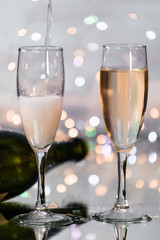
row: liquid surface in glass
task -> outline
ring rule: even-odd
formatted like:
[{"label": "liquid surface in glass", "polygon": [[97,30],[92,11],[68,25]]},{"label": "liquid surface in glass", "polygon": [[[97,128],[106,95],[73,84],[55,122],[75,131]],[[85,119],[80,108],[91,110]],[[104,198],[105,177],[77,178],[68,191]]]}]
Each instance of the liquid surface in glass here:
[{"label": "liquid surface in glass", "polygon": [[111,140],[113,145],[117,151],[123,151],[129,152],[131,148],[132,148],[136,141],[142,125],[147,102],[148,82],[148,70],[146,69],[138,70],[140,69],[126,70],[121,70],[101,69],[100,74],[100,85],[101,101],[104,118],[105,123],[108,134]]},{"label": "liquid surface in glass", "polygon": [[27,138],[33,150],[36,149],[36,151],[40,151],[50,146],[51,145],[56,133],[60,119],[62,110],[63,103],[63,99],[61,96],[55,95],[50,95],[48,96],[36,96],[32,97],[26,96],[20,96],[18,97],[19,107],[20,112],[24,129]]}]

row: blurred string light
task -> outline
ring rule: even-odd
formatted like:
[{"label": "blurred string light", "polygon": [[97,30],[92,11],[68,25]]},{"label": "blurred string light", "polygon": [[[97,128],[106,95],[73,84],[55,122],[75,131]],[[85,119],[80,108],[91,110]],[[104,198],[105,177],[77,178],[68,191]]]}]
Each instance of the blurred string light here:
[{"label": "blurred string light", "polygon": [[102,151],[102,155],[107,157],[108,156],[111,154],[112,150],[112,149],[111,145],[107,144],[105,144],[104,146],[103,144]]},{"label": "blurred string light", "polygon": [[67,118],[69,119],[66,119],[64,124],[66,128],[70,128],[69,129],[74,127],[75,123],[75,121],[71,118]]},{"label": "blurred string light", "polygon": [[150,189],[154,189],[158,187],[158,180],[156,179],[152,179],[149,183],[149,187]]},{"label": "blurred string light", "polygon": [[75,57],[79,56],[84,57],[85,55],[85,54],[84,50],[80,49],[78,49],[74,51],[74,55]]},{"label": "blurred string light", "polygon": [[101,134],[97,136],[97,143],[100,144],[105,144],[107,139],[106,140],[106,136],[102,134]]},{"label": "blurred string light", "polygon": [[70,130],[69,128],[68,135],[72,138],[74,138],[78,136],[78,130],[75,128],[71,128]]},{"label": "blurred string light", "polygon": [[137,148],[138,147],[134,146],[129,153],[131,155],[135,155],[137,152]]},{"label": "blurred string light", "polygon": [[61,120],[65,120],[67,117],[67,112],[63,110],[62,109]]},{"label": "blurred string light", "polygon": [[150,153],[148,157],[148,161],[151,163],[155,163],[157,160],[157,153],[155,152],[151,152],[153,153]]},{"label": "blurred string light", "polygon": [[94,15],[90,15],[92,16],[89,16],[85,18],[84,18],[83,22],[88,25],[90,25],[96,23],[98,21],[98,17]]},{"label": "blurred string light", "polygon": [[80,77],[76,77],[75,81],[75,85],[79,87],[81,87],[85,85],[85,79],[86,78],[82,77],[78,76]]},{"label": "blurred string light", "polygon": [[107,30],[108,26],[107,23],[103,22],[98,22],[96,25],[97,29],[103,31]]},{"label": "blurred string light", "polygon": [[137,181],[136,182],[136,188],[138,189],[142,189],[144,186],[144,180],[139,180]]},{"label": "blurred string light", "polygon": [[90,175],[88,178],[88,182],[91,184],[89,185],[96,186],[99,182],[99,177],[95,174]]},{"label": "blurred string light", "polygon": [[153,131],[154,132],[150,132],[148,135],[148,140],[151,142],[155,142],[157,139],[157,133]]},{"label": "blurred string light", "polygon": [[91,126],[95,127],[98,126],[100,123],[100,119],[96,116],[92,116],[89,120],[90,127]]},{"label": "blurred string light", "polygon": [[128,162],[130,165],[134,165],[136,163],[137,159],[136,155],[129,155],[128,158]]},{"label": "blurred string light", "polygon": [[66,176],[64,180],[65,184],[70,186],[76,183],[77,183],[78,179],[78,178],[75,174],[71,174],[67,176]]},{"label": "blurred string light", "polygon": [[154,31],[150,30],[146,32],[146,37],[150,40],[154,40],[156,37],[156,33]]},{"label": "blurred string light", "polygon": [[65,185],[63,184],[58,184],[56,188],[57,192],[61,193],[65,193],[67,189]]},{"label": "blurred string light", "polygon": [[38,41],[41,40],[41,34],[39,33],[34,33],[31,35],[31,39],[34,41]]},{"label": "blurred string light", "polygon": [[156,108],[152,108],[150,111],[150,116],[154,119],[158,119],[159,117],[159,110]]},{"label": "blurred string light", "polygon": [[91,126],[88,125],[85,129],[85,135],[89,137],[93,137],[96,136],[96,131],[95,127]]},{"label": "blurred string light", "polygon": [[21,124],[21,120],[20,115],[15,113],[13,110],[9,110],[6,115],[6,117],[7,121],[12,122],[14,123],[12,124],[19,125]]},{"label": "blurred string light", "polygon": [[89,50],[94,52],[98,50],[99,48],[98,44],[94,42],[91,42],[87,44],[87,47]]},{"label": "blurred string light", "polygon": [[77,28],[72,26],[68,28],[66,29],[68,30],[66,30],[69,35],[75,35],[77,32]]},{"label": "blurred string light", "polygon": [[129,12],[128,17],[133,20],[138,20],[138,15],[135,13],[130,13]]},{"label": "blurred string light", "polygon": [[18,36],[21,37],[25,36],[27,33],[27,29],[25,28],[21,28],[18,32]]},{"label": "blurred string light", "polygon": [[84,61],[84,58],[81,56],[77,56],[73,59],[73,63],[74,67],[78,68],[82,66]]},{"label": "blurred string light", "polygon": [[147,159],[147,155],[145,154],[139,154],[138,157],[138,164],[142,165],[142,164],[146,163]]},{"label": "blurred string light", "polygon": [[105,196],[106,195],[108,190],[107,188],[108,187],[102,184],[101,184],[99,185],[95,188],[95,192],[96,196],[101,197]]},{"label": "blurred string light", "polygon": [[16,63],[14,62],[10,62],[8,65],[8,70],[10,71],[14,71],[16,67]]},{"label": "blurred string light", "polygon": [[20,125],[21,123],[21,119],[19,114],[14,114],[12,122],[16,125]]}]

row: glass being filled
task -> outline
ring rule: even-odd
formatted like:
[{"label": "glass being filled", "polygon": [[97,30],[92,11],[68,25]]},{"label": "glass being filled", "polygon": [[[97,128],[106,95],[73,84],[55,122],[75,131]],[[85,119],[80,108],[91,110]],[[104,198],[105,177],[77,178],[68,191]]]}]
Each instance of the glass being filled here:
[{"label": "glass being filled", "polygon": [[110,44],[103,46],[102,66],[100,72],[100,90],[102,110],[105,124],[108,135],[117,153],[118,163],[118,187],[116,200],[112,209],[105,212],[95,214],[93,217],[96,220],[108,222],[127,222],[134,223],[151,221],[151,219],[148,215],[141,213],[141,209],[135,210],[134,207],[130,208],[127,198],[126,187],[126,177],[127,157],[129,152],[133,147],[136,144],[143,122],[147,104],[148,86],[148,76],[147,55],[146,46],[138,44]]},{"label": "glass being filled", "polygon": [[50,148],[54,140],[59,123],[63,106],[64,92],[64,72],[63,49],[60,47],[40,47],[23,47],[19,48],[17,78],[17,97],[22,123],[26,137],[35,154],[38,172],[38,183],[37,200],[35,206],[35,210],[29,213],[17,216],[11,221],[26,225],[49,225],[57,227],[70,224],[71,222],[70,218],[64,215],[56,214],[50,212],[46,203],[45,190],[45,162],[49,148]]}]

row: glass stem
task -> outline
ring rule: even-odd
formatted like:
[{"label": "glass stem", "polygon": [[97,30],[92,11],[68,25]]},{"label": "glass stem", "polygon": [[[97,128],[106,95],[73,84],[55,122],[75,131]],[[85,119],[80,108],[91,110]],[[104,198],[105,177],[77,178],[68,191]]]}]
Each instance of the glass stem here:
[{"label": "glass stem", "polygon": [[126,174],[127,158],[127,153],[121,152],[116,153],[118,154],[118,189],[117,196],[115,204],[114,209],[128,209],[129,207],[129,206],[126,195]]},{"label": "glass stem", "polygon": [[36,210],[43,210],[47,209],[45,194],[45,162],[47,157],[47,153],[45,152],[38,152],[34,155],[36,155],[36,159],[38,172],[38,184],[37,199],[35,207]]}]

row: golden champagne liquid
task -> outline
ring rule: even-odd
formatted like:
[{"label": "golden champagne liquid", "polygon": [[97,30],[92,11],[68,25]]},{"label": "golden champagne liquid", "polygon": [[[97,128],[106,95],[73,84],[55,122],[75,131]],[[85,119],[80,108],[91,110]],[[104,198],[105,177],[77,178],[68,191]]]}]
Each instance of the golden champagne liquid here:
[{"label": "golden champagne liquid", "polygon": [[136,142],[139,133],[143,122],[145,110],[146,110],[148,90],[148,70],[146,69],[138,70],[140,69],[130,70],[121,70],[101,69],[100,74],[100,83],[101,101],[104,119],[107,131],[113,145],[117,151],[125,152],[129,152]]}]

